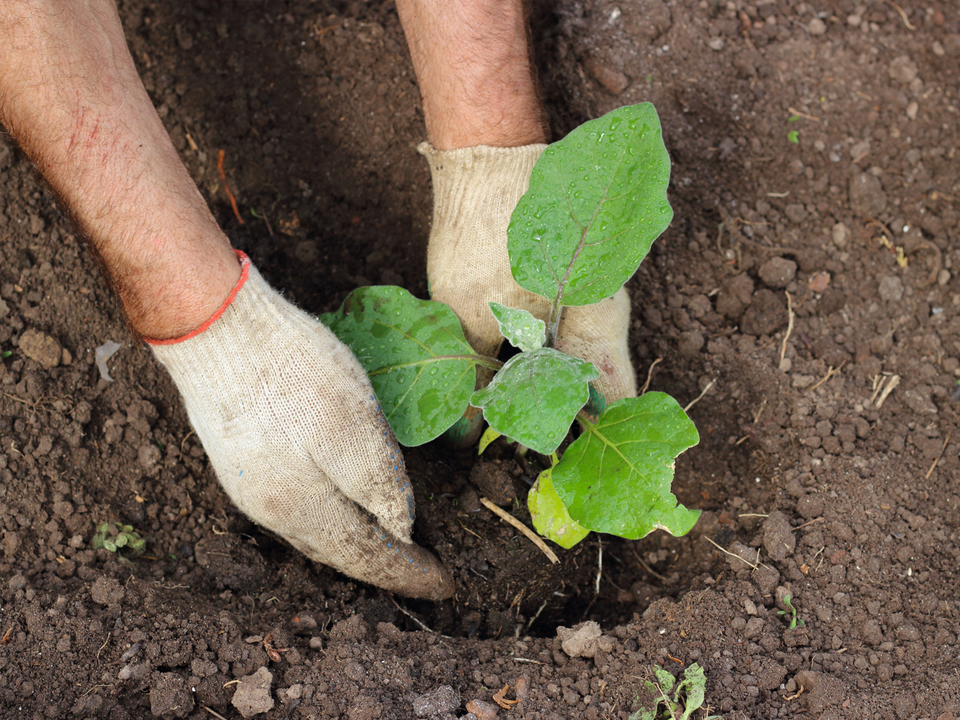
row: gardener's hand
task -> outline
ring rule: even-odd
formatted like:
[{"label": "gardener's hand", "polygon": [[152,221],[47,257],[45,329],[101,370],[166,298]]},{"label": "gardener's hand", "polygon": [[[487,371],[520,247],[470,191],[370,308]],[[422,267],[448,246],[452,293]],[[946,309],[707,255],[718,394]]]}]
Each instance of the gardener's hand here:
[{"label": "gardener's hand", "polygon": [[453,581],[435,557],[410,541],[414,517],[414,499],[400,449],[378,405],[366,375],[350,351],[327,328],[283,299],[242,255],[242,278],[220,312],[198,330],[178,340],[148,341],[179,387],[192,423],[225,490],[237,506],[255,522],[279,534],[307,556],[351,576],[404,595],[437,600],[453,595]]},{"label": "gardener's hand", "polygon": [[[396,0],[421,92],[428,143],[419,148],[429,161],[433,179],[434,209],[427,268],[432,297],[451,306],[462,322],[468,340],[478,353],[496,356],[503,339],[488,305],[490,301],[528,310],[545,321],[550,309],[547,300],[521,289],[513,279],[509,266],[506,231],[512,211],[528,185],[530,174],[546,140],[545,114],[539,100],[527,37],[525,5],[521,0]],[[628,351],[629,301],[623,290],[600,304],[579,308],[566,308],[559,328],[557,348],[592,362],[602,374],[595,384],[609,403],[637,393]],[[478,416],[470,411],[447,437],[465,445],[481,429]],[[480,372],[480,382],[489,381],[489,373]]]},{"label": "gardener's hand", "polygon": [[[429,161],[433,178],[434,212],[428,251],[427,269],[432,297],[451,306],[463,324],[468,341],[478,353],[495,357],[503,340],[488,303],[493,301],[512,307],[525,309],[546,322],[551,304],[544,298],[521,288],[512,277],[507,250],[507,229],[513,209],[527,188],[531,171],[545,145],[539,144],[510,148],[476,147],[438,152],[425,142],[419,148]],[[608,403],[636,395],[636,382],[627,344],[630,306],[626,291],[622,289],[612,297],[596,305],[564,308],[558,332],[557,349],[594,363],[601,374],[595,385]]]},{"label": "gardener's hand", "polygon": [[399,449],[379,410],[364,373],[351,354],[327,329],[280,298],[246,262],[244,272],[180,159],[137,74],[113,0],[37,0],[27,3],[6,3],[0,13],[0,122],[38,167],[102,262],[133,329],[143,337],[180,339],[153,346],[183,394],[190,418],[227,493],[251,519],[280,534],[306,555],[355,577],[407,595],[437,599],[452,595],[452,580],[433,556],[410,542],[414,503]]}]

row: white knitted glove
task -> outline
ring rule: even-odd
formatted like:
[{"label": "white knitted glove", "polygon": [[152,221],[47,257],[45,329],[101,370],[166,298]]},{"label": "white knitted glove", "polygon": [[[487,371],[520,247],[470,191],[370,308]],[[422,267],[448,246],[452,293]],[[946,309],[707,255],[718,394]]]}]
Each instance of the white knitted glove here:
[{"label": "white knitted glove", "polygon": [[[521,288],[512,277],[507,248],[507,229],[513,209],[527,189],[532,169],[546,145],[539,144],[513,148],[476,147],[439,152],[423,142],[417,150],[427,158],[432,174],[434,198],[433,220],[428,249],[427,269],[432,299],[449,304],[462,322],[467,340],[479,354],[496,356],[503,339],[487,303],[494,301],[510,307],[526,309],[541,320],[548,321],[550,301]],[[564,308],[558,332],[557,349],[593,363],[601,373],[595,384],[608,403],[636,395],[636,380],[627,345],[631,304],[624,288],[610,298],[595,305]]]},{"label": "white knitted glove", "polygon": [[167,368],[181,393],[192,424],[207,453],[221,483],[233,502],[252,520],[283,537],[305,555],[353,577],[408,596],[438,600],[453,594],[453,580],[433,555],[411,542],[410,535],[414,519],[414,499],[399,447],[383,415],[364,372],[352,354],[327,328],[289,303],[270,287],[241,252],[242,278],[218,314],[193,334],[173,341],[149,341],[158,360]]}]

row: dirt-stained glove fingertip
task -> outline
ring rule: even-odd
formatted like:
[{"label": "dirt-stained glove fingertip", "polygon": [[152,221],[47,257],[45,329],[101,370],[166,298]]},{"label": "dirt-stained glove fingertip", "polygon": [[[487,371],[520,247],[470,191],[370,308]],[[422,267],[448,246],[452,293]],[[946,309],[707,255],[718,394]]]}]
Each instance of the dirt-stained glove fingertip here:
[{"label": "dirt-stained glove fingertip", "polygon": [[380,513],[376,514],[377,519],[381,526],[390,533],[405,544],[412,544],[412,539],[411,535],[414,520],[413,499],[412,491],[405,492],[406,508],[393,513]]}]

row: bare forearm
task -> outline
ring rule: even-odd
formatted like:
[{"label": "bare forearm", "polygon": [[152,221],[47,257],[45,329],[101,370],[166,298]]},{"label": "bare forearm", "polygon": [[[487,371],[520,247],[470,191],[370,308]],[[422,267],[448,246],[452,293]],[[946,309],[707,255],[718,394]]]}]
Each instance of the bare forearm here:
[{"label": "bare forearm", "polygon": [[136,72],[112,0],[23,0],[6,3],[0,21],[0,120],[38,168],[103,261],[135,330],[148,337],[176,337],[196,328],[214,313],[240,275],[236,259],[173,147]]},{"label": "bare forearm", "polygon": [[436,149],[444,150],[481,145],[508,147],[546,141],[543,117],[529,55],[523,0],[397,0],[397,7],[411,53],[421,92],[428,137]]}]

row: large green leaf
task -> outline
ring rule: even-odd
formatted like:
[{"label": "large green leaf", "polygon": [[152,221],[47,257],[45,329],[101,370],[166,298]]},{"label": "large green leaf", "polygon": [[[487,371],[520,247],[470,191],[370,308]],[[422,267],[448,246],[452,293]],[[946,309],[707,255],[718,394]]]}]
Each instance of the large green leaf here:
[{"label": "large green leaf", "polygon": [[458,319],[450,308],[440,302],[419,300],[403,289],[395,286],[376,286],[357,289],[350,294],[337,312],[325,314],[320,318],[354,353],[369,377],[385,415],[401,444],[408,446],[419,445],[436,438],[460,418],[467,406],[476,381],[476,356],[465,338]]},{"label": "large green leaf", "polygon": [[571,518],[565,506],[556,493],[551,480],[552,469],[548,468],[542,472],[529,492],[527,501],[532,523],[538,533],[566,549],[571,549],[591,532]]},{"label": "large green leaf", "polygon": [[677,536],[690,532],[700,513],[686,509],[670,491],[676,456],[699,442],[698,431],[674,399],[662,393],[648,393],[640,397],[624,399],[610,405],[594,424],[581,418],[583,433],[565,452],[561,460],[553,469],[552,480],[557,493],[573,518],[585,528],[633,539],[641,538],[656,529],[663,529]]},{"label": "large green leaf", "polygon": [[502,434],[538,452],[548,455],[555,451],[566,435],[577,413],[589,399],[588,382],[598,378],[599,374],[593,365],[551,348],[540,348],[533,351],[519,354],[510,359],[487,386],[473,394],[470,404],[483,409],[484,417],[490,426]]},{"label": "large green leaf", "polygon": [[532,171],[529,189],[514,210],[508,232],[508,247],[513,275],[520,286],[562,305],[576,306],[596,303],[614,294],[634,273],[656,239],[669,224],[673,214],[666,195],[670,172],[669,158],[663,142],[658,114],[650,103],[621,107],[585,124],[546,149]]}]

